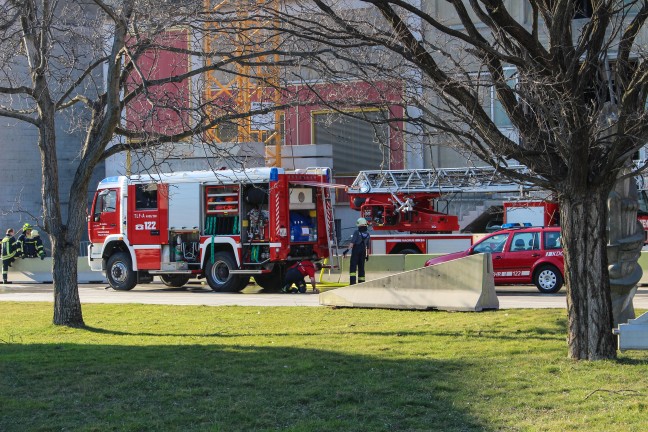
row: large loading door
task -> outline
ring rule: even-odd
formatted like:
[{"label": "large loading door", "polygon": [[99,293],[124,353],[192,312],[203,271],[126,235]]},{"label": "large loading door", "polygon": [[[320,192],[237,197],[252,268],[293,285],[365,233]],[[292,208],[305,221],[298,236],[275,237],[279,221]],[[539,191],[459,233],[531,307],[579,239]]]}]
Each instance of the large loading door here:
[{"label": "large loading door", "polygon": [[168,185],[169,203],[169,230],[195,230],[199,229],[200,221],[200,212],[201,204],[200,187],[200,183],[182,183],[176,184]]}]

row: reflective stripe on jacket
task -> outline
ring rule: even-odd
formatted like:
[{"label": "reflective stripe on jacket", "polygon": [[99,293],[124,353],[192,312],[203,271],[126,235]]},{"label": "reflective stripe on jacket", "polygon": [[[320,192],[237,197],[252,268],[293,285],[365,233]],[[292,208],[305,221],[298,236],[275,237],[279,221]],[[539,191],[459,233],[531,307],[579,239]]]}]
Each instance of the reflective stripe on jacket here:
[{"label": "reflective stripe on jacket", "polygon": [[24,254],[24,250],[25,244],[28,238],[25,234],[26,233],[24,233],[19,236],[17,241],[16,242],[16,252],[18,256],[23,256]]},{"label": "reflective stripe on jacket", "polygon": [[1,255],[1,259],[5,260],[10,259],[14,257],[16,253],[15,245],[16,241],[12,236],[6,235],[2,240]]},{"label": "reflective stripe on jacket", "polygon": [[43,247],[43,243],[41,237],[37,236],[38,237],[29,237],[25,239],[22,252],[25,257],[40,257],[45,255]]}]

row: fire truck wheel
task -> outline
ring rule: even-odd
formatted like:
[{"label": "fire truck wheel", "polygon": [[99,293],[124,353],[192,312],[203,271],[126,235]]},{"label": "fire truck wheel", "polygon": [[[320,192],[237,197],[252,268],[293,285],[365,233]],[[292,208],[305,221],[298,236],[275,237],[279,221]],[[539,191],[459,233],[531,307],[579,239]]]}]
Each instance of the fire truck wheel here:
[{"label": "fire truck wheel", "polygon": [[407,248],[400,251],[401,256],[402,255],[414,254],[418,254],[421,253],[417,250],[411,248]]},{"label": "fire truck wheel", "polygon": [[254,278],[256,283],[263,289],[268,292],[279,292],[283,285],[284,281],[284,271],[280,265],[276,264],[271,273],[265,274],[255,275]]},{"label": "fire truck wheel", "polygon": [[114,254],[108,259],[107,266],[107,278],[112,288],[116,290],[130,290],[134,288],[137,282],[137,273],[132,270],[131,258],[129,254],[125,252],[119,252]]},{"label": "fire truck wheel", "polygon": [[555,267],[551,265],[544,265],[536,270],[534,277],[534,283],[539,291],[542,293],[555,293],[559,291],[563,284],[563,278],[559,270]]},{"label": "fire truck wheel", "polygon": [[249,280],[249,276],[241,276],[229,273],[236,268],[236,262],[231,253],[225,252],[217,252],[214,256],[212,262],[209,263],[206,269],[205,274],[208,283],[212,290],[218,292],[234,292],[241,291],[247,284]]},{"label": "fire truck wheel", "polygon": [[184,275],[160,275],[161,280],[166,286],[171,287],[178,288],[184,286],[189,280],[191,276]]},{"label": "fire truck wheel", "polygon": [[238,276],[239,280],[239,286],[235,291],[239,292],[246,288],[247,286],[250,282],[250,276],[245,275],[240,275]]}]

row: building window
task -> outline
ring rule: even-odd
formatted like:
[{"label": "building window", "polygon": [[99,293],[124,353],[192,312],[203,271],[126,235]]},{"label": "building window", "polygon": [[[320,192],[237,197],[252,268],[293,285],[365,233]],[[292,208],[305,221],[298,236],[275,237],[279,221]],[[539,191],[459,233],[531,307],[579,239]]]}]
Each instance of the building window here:
[{"label": "building window", "polygon": [[[487,74],[482,74],[474,81],[480,85],[479,96],[483,108],[498,128],[512,128],[513,126],[511,121],[498,98],[497,97],[495,87],[489,84],[490,80],[490,76]],[[516,68],[505,68],[504,73],[507,79],[507,82],[510,87],[515,87],[517,80],[515,76],[516,72]]]},{"label": "building window", "polygon": [[313,144],[331,144],[333,149],[333,167],[336,175],[355,174],[361,170],[389,169],[390,154],[389,149],[389,126],[381,121],[387,119],[388,115],[386,110],[368,110],[366,111],[351,112],[347,115],[332,111],[312,113],[313,139]]}]

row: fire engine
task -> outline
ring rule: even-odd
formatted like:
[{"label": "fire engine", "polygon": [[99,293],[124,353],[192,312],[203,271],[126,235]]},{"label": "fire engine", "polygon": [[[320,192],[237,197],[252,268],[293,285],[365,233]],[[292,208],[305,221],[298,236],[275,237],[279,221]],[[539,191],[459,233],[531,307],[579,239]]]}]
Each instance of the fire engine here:
[{"label": "fire engine", "polygon": [[[374,231],[394,231],[398,233],[372,234],[372,253],[385,254],[434,253],[465,249],[472,244],[473,236],[469,234],[451,234],[459,229],[458,217],[438,211],[436,207],[440,197],[454,193],[477,192],[518,192],[530,189],[531,185],[522,185],[504,177],[492,167],[468,167],[463,168],[361,171],[348,189],[351,208],[359,211],[372,227]],[[527,168],[521,165],[509,167],[513,171],[527,172]]]},{"label": "fire engine", "polygon": [[162,174],[108,177],[99,183],[89,215],[88,226],[90,241],[88,257],[91,269],[104,272],[111,286],[118,290],[130,290],[138,283],[149,282],[158,275],[167,286],[182,287],[192,278],[205,278],[213,291],[232,292],[243,290],[252,275],[259,286],[271,290],[280,288],[286,267],[295,261],[307,259],[317,261],[333,256],[336,243],[330,187],[336,187],[330,182],[331,174],[329,168],[309,168],[304,170],[286,171],[280,168],[253,168],[255,169],[181,172]]},{"label": "fire engine", "polygon": [[521,200],[517,201],[507,201],[503,202],[503,223],[508,224],[529,224],[532,226],[540,227],[559,226],[559,208],[558,203],[546,200]]},{"label": "fire engine", "polygon": [[[502,223],[538,226],[560,226],[558,203],[545,199],[529,199],[528,194],[533,191],[543,193],[531,184],[518,182],[505,177],[492,167],[464,167],[462,168],[361,171],[348,189],[351,208],[359,211],[375,231],[395,231],[388,234],[372,234],[372,254],[436,253],[467,249],[474,239],[473,234],[450,234],[458,228],[458,217],[438,211],[435,207],[441,198],[460,193],[515,193],[524,199],[503,201],[503,209],[492,217],[499,220],[498,229]],[[639,182],[639,211],[638,218],[648,232],[648,201],[644,182]],[[519,174],[529,174],[528,167],[521,165],[514,165],[507,168]]]}]

